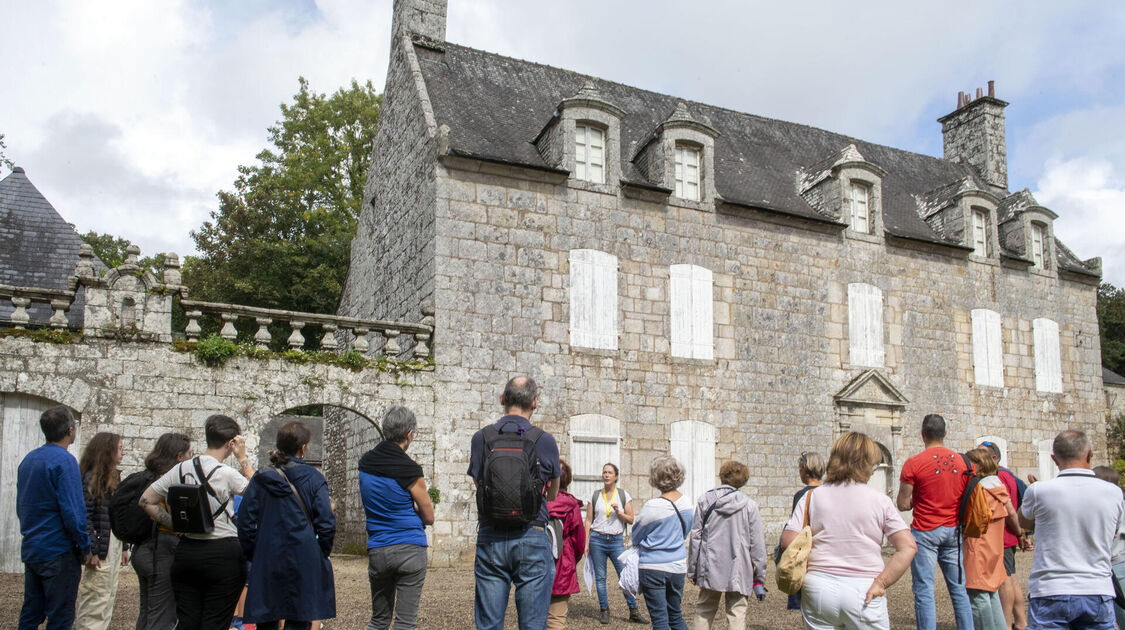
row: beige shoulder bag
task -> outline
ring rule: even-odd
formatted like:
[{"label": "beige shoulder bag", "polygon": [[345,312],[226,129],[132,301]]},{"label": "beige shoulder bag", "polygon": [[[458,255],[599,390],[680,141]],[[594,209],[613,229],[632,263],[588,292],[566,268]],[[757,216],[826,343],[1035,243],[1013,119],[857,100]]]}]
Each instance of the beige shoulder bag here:
[{"label": "beige shoulder bag", "polygon": [[777,566],[777,587],[783,592],[789,594],[796,594],[801,590],[807,570],[807,561],[812,545],[813,534],[809,522],[809,512],[813,490],[809,490],[806,496],[806,503],[802,530],[782,554]]}]

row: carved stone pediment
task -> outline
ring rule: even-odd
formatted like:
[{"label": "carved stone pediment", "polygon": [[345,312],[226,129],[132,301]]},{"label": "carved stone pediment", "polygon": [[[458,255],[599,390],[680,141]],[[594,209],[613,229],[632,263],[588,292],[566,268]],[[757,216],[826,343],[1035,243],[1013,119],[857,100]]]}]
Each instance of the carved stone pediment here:
[{"label": "carved stone pediment", "polygon": [[902,409],[909,401],[893,383],[877,369],[870,369],[861,373],[833,397],[837,405],[845,404],[850,405],[871,405]]}]

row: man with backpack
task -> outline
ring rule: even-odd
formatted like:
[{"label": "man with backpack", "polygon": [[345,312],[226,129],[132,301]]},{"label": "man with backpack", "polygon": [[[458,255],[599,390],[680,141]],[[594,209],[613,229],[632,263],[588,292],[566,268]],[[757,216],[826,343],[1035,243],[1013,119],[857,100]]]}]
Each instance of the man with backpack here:
[{"label": "man with backpack", "polygon": [[944,446],[946,427],[945,419],[937,414],[929,414],[923,419],[921,433],[925,449],[905,462],[901,471],[897,507],[903,511],[913,510],[911,529],[918,550],[911,563],[912,584],[917,627],[921,630],[934,630],[936,626],[936,610],[934,598],[935,565],[940,565],[953,606],[958,630],[974,630],[972,612],[961,569],[960,538],[958,527],[958,511],[965,488],[972,475],[971,466],[962,455]]},{"label": "man with backpack", "polygon": [[1115,627],[1113,575],[1111,561],[1112,545],[1123,519],[1123,496],[1121,488],[1098,479],[1091,468],[1092,446],[1086,435],[1079,430],[1062,431],[1054,440],[1052,457],[1060,472],[1054,479],[1030,484],[1019,509],[1021,526],[1036,531],[1036,543],[1028,586],[1029,596],[1028,617],[1030,629],[1065,628],[1082,628],[1094,630],[1111,630]]},{"label": "man with backpack", "polygon": [[538,404],[538,387],[532,379],[520,376],[509,380],[500,399],[504,414],[499,421],[476,432],[472,438],[468,474],[476,484],[479,527],[474,571],[475,579],[474,621],[478,630],[498,630],[503,628],[511,584],[515,583],[515,598],[520,630],[543,630],[546,626],[555,569],[550,543],[545,527],[549,517],[547,502],[556,498],[561,471],[557,444],[552,435],[532,425],[530,419]]},{"label": "man with backpack", "polygon": [[26,454],[18,467],[16,504],[22,538],[21,559],[24,564],[24,599],[18,626],[19,630],[36,630],[46,617],[46,630],[70,629],[75,619],[77,593],[83,564],[91,555],[91,543],[87,533],[87,517],[78,462],[66,449],[75,441],[76,423],[68,407],[60,405],[44,411],[40,418],[40,426],[47,443]]},{"label": "man with backpack", "polygon": [[[245,442],[238,423],[225,415],[212,415],[205,422],[206,451],[200,456],[179,463],[158,479],[141,495],[140,504],[152,519],[161,525],[183,535],[177,547],[171,569],[179,630],[212,630],[229,628],[239,597],[246,582],[247,569],[237,535],[232,498],[243,493],[254,473],[247,456]],[[240,472],[220,462],[234,454],[242,468]],[[160,503],[168,504],[167,511]]]}]

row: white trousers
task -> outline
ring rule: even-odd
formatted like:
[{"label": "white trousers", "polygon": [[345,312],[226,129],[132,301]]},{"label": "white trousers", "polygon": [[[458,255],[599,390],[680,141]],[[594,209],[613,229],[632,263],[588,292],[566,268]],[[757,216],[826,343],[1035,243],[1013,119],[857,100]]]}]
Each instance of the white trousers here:
[{"label": "white trousers", "polygon": [[886,596],[880,596],[865,606],[864,600],[873,580],[868,578],[845,577],[819,572],[810,572],[806,575],[802,591],[802,614],[806,630],[890,630]]},{"label": "white trousers", "polygon": [[111,533],[107,558],[101,561],[101,569],[83,568],[83,574],[78,591],[75,630],[106,630],[109,626],[112,616],[120,569],[121,555],[121,544]]}]

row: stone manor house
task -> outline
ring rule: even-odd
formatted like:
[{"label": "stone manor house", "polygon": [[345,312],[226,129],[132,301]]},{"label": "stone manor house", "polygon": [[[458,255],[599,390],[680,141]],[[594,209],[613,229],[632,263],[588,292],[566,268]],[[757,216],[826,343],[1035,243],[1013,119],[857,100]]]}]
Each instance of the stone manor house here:
[{"label": "stone manor house", "polygon": [[1082,427],[1104,448],[1105,405],[1095,304],[1101,261],[1079,259],[1053,235],[1057,215],[1024,191],[1008,190],[1004,103],[989,90],[959,95],[956,109],[940,119],[945,158],[920,155],[805,126],[739,113],[445,42],[446,0],[395,1],[390,63],[365,200],[340,313],[356,317],[403,318],[431,300],[436,310],[434,417],[422,420],[436,435],[435,477],[455,494],[453,534],[469,541],[475,527],[466,467],[470,435],[497,417],[499,388],[513,374],[530,374],[544,387],[536,420],[556,435],[576,474],[575,495],[588,497],[606,460],[620,463],[626,488],[644,498],[649,458],[669,451],[687,465],[689,496],[714,486],[717,466],[730,457],[747,462],[753,471],[749,490],[763,506],[766,522],[779,529],[797,486],[795,459],[802,450],[826,451],[844,430],[865,431],[881,443],[885,458],[872,484],[893,493],[901,461],[921,449],[920,418],[935,411],[949,420],[949,445],[963,450],[986,438],[1004,445],[1004,463],[1020,472],[1051,476],[1050,441],[1063,427]]},{"label": "stone manor house", "polygon": [[[385,95],[349,275],[337,317],[189,301],[179,281],[178,259],[171,256],[162,276],[141,272],[132,261],[107,272],[47,202],[19,169],[0,185],[0,320],[84,329],[81,343],[51,344],[0,335],[0,486],[7,489],[20,455],[39,441],[34,418],[45,406],[64,402],[82,415],[81,436],[108,429],[126,436],[130,472],[164,430],[188,431],[198,440],[205,415],[226,411],[241,421],[253,446],[266,443],[285,409],[330,404],[324,418],[324,467],[338,504],[344,543],[364,540],[354,465],[379,436],[373,424],[391,404],[407,404],[419,414],[419,436],[411,450],[441,495],[430,555],[435,565],[471,562],[477,524],[472,486],[466,474],[471,433],[498,418],[501,387],[514,374],[532,375],[543,389],[534,421],[553,433],[576,475],[571,492],[588,499],[605,461],[621,465],[623,487],[644,500],[650,458],[671,451],[689,470],[683,492],[693,496],[714,485],[722,461],[739,458],[753,470],[747,490],[760,504],[770,536],[780,531],[798,483],[795,458],[804,450],[825,453],[841,431],[860,430],[876,438],[885,454],[871,485],[893,494],[901,462],[921,448],[920,419],[933,411],[950,421],[949,446],[964,450],[987,438],[1002,445],[1005,463],[1019,473],[1051,477],[1050,440],[1064,427],[1084,428],[1104,457],[1106,404],[1095,307],[1100,261],[1079,259],[1053,235],[1057,216],[1026,191],[1008,190],[1004,109],[992,88],[958,96],[956,109],[940,119],[945,158],[921,155],[814,128],[732,111],[445,42],[446,0],[395,0]],[[175,296],[188,313],[221,316],[232,339],[235,321],[257,320],[259,344],[269,341],[268,323],[290,322],[293,348],[310,321],[334,332],[321,345],[396,356],[432,354],[433,367],[407,374],[238,358],[221,367],[205,367],[171,344],[174,334],[198,335],[198,326],[173,333],[170,314]],[[8,511],[0,510],[3,556],[19,546]],[[1125,379],[1109,374],[1115,400],[1125,400]],[[42,279],[40,258],[67,259]]]}]

